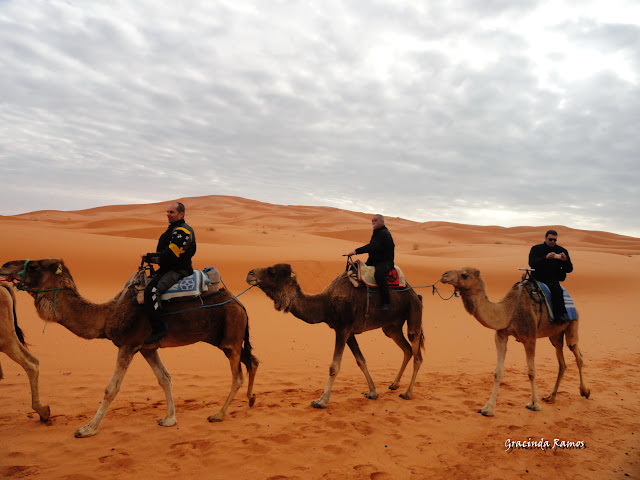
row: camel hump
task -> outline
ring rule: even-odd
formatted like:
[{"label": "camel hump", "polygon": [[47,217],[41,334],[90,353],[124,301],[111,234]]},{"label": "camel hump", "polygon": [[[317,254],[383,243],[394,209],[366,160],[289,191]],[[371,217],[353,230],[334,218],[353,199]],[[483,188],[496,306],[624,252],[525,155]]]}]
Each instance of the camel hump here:
[{"label": "camel hump", "polygon": [[[363,285],[373,288],[378,286],[375,280],[375,267],[367,265],[359,260],[355,260],[349,269],[348,274],[349,279],[354,286],[357,287]],[[387,277],[387,281],[390,288],[404,288],[407,286],[406,279],[400,268],[396,264],[394,267],[389,273]]]}]

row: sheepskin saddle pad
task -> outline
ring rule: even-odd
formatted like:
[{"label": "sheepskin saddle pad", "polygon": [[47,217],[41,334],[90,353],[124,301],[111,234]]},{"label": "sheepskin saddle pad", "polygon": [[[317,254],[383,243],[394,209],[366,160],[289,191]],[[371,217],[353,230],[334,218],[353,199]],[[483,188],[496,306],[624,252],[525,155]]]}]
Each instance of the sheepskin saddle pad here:
[{"label": "sheepskin saddle pad", "polygon": [[[373,288],[378,286],[374,277],[375,271],[375,267],[367,265],[359,260],[355,260],[348,271],[348,276],[352,284],[356,287],[363,285]],[[405,277],[400,268],[396,265],[389,273],[387,277],[387,281],[390,288],[405,288],[407,285]]]}]

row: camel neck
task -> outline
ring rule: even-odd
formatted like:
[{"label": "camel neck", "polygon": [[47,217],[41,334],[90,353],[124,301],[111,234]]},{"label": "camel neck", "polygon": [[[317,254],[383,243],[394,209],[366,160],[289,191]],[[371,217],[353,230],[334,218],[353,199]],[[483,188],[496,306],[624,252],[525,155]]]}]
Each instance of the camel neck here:
[{"label": "camel neck", "polygon": [[461,291],[462,300],[466,310],[478,320],[483,326],[495,330],[501,330],[505,328],[509,325],[510,317],[504,314],[504,300],[499,303],[494,303],[490,301],[484,290],[480,289],[471,294],[465,291]]},{"label": "camel neck", "polygon": [[54,296],[52,292],[33,293],[35,305],[41,317],[47,321],[60,324],[78,336],[86,339],[105,338],[106,311],[112,311],[109,304],[98,305],[90,302],[81,297],[78,292],[72,289],[62,289],[57,294],[57,298],[54,302]]},{"label": "camel neck", "polygon": [[298,291],[291,300],[289,311],[296,317],[310,324],[314,324],[326,322],[325,313],[325,307],[327,304],[328,299],[321,294],[312,295],[308,295],[301,291]]}]

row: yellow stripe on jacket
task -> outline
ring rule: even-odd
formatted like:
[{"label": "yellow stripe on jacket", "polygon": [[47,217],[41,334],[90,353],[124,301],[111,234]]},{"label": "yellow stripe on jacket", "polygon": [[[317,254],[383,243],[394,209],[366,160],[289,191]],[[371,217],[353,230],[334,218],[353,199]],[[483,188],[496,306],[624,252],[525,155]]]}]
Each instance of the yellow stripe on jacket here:
[{"label": "yellow stripe on jacket", "polygon": [[184,254],[184,250],[172,243],[169,246],[169,247],[176,256],[177,257],[179,257],[183,252]]}]

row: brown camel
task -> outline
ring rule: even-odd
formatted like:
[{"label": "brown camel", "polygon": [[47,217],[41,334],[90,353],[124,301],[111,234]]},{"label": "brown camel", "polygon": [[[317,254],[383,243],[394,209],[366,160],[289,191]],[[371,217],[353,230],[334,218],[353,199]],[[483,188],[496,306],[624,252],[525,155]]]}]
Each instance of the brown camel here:
[{"label": "brown camel", "polygon": [[249,378],[247,396],[251,407],[256,399],[252,392],[258,361],[252,354],[249,340],[248,317],[245,308],[236,300],[231,300],[232,295],[226,288],[201,299],[171,303],[165,309],[169,330],[166,338],[153,345],[144,345],[143,341],[151,332],[150,323],[144,312],[144,308],[135,301],[135,288],[127,288],[113,299],[103,304],[94,304],[81,297],[69,271],[61,259],[45,259],[36,261],[14,261],[6,263],[0,270],[0,275],[8,275],[21,282],[21,287],[33,296],[37,311],[44,320],[61,324],[80,337],[88,339],[106,338],[112,341],[119,349],[114,373],[105,390],[103,401],[93,419],[74,433],[77,438],[95,435],[110,404],[118,393],[124,376],[135,354],[140,352],[151,367],[165,393],[167,402],[167,416],[157,422],[162,426],[172,426],[176,424],[171,378],[158,354],[157,348],[182,346],[202,341],[222,349],[229,360],[232,374],[232,385],[231,390],[222,408],[215,414],[209,417],[209,421],[221,421],[232,399],[243,383],[243,376],[240,363],[245,363]]},{"label": "brown camel", "polygon": [[460,294],[465,308],[472,315],[484,326],[496,330],[495,339],[497,354],[497,364],[494,376],[494,386],[490,397],[486,405],[477,411],[485,416],[493,416],[499,387],[503,377],[503,369],[508,337],[511,335],[524,345],[526,356],[528,374],[531,385],[531,402],[525,406],[534,411],[541,410],[536,390],[534,357],[537,338],[548,337],[555,348],[559,367],[556,384],[550,395],[542,399],[546,402],[554,403],[558,389],[566,368],[563,352],[563,342],[565,335],[568,346],[575,356],[579,370],[581,395],[588,398],[591,392],[584,384],[582,368],[583,360],[578,344],[578,320],[560,324],[551,324],[546,308],[541,308],[519,284],[513,287],[499,303],[492,303],[486,295],[484,282],[478,269],[465,267],[459,270],[446,271],[442,276],[441,282],[453,285]]},{"label": "brown camel", "polygon": [[[15,295],[11,284],[6,282],[0,282],[0,352],[4,353],[21,366],[25,371],[29,379],[31,389],[32,403],[32,408],[39,414],[41,422],[46,422],[50,416],[50,409],[48,405],[44,405],[40,403],[39,394],[39,360],[32,354],[26,348],[23,334],[17,323],[17,318],[15,310]],[[0,366],[0,379],[3,379],[3,372]]]},{"label": "brown camel", "polygon": [[[404,357],[401,367],[393,383],[389,387],[392,391],[397,389],[403,373],[410,359],[414,358],[413,376],[406,392],[400,395],[403,399],[410,399],[414,385],[422,360],[421,349],[425,348],[422,326],[422,302],[414,290],[406,290],[402,292],[392,291],[392,308],[387,311],[381,311],[377,294],[368,301],[366,289],[353,287],[345,273],[341,274],[320,293],[316,295],[308,295],[302,292],[291,266],[287,264],[278,264],[271,267],[253,269],[248,274],[246,280],[250,285],[257,285],[274,303],[276,310],[288,312],[307,323],[314,324],[325,323],[336,332],[334,356],[330,366],[328,382],[322,396],[310,404],[316,408],[326,408],[329,402],[332,386],[339,372],[345,344],[349,346],[368,383],[369,391],[363,395],[370,399],[378,399],[378,393],[367,368],[366,363],[354,335],[370,330],[379,328],[403,350]],[[407,342],[402,331],[405,321],[407,322],[408,338],[411,343]]]}]

